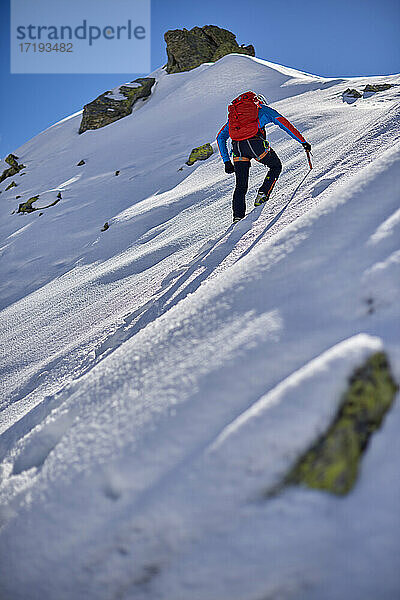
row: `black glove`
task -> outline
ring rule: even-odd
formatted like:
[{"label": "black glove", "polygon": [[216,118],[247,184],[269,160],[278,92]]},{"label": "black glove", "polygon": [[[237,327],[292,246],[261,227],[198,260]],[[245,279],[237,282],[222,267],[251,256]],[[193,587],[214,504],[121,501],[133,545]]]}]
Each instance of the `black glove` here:
[{"label": "black glove", "polygon": [[305,150],[305,151],[309,151],[310,153],[311,149],[311,144],[310,144],[307,142],[303,142],[302,145]]},{"label": "black glove", "polygon": [[228,174],[230,174],[234,173],[234,166],[231,161],[228,161],[224,163],[225,168],[225,172]]}]

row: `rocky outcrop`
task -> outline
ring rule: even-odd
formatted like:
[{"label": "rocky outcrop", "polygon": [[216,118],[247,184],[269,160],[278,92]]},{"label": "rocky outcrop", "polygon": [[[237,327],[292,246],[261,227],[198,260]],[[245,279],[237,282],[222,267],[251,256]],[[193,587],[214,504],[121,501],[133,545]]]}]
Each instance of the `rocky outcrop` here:
[{"label": "rocky outcrop", "polygon": [[343,92],[342,96],[344,101],[351,103],[360,98],[367,98],[375,93],[385,91],[394,86],[388,83],[384,83],[382,84],[367,84],[361,92],[353,88],[348,88]]},{"label": "rocky outcrop", "polygon": [[185,163],[189,166],[191,166],[198,160],[205,160],[209,158],[213,153],[213,149],[210,143],[207,143],[199,147],[192,149],[188,161]]},{"label": "rocky outcrop", "polygon": [[38,200],[39,196],[40,195],[37,195],[30,198],[25,202],[20,204],[19,205],[17,213],[30,213],[38,210],[31,205]]},{"label": "rocky outcrop", "polygon": [[132,113],[133,105],[140,99],[144,99],[150,96],[152,87],[155,82],[154,78],[147,77],[145,78],[139,78],[126,85],[122,85],[114,91],[109,90],[88,104],[84,106],[82,118],[79,130],[80,134],[86,131],[101,128]]},{"label": "rocky outcrop", "polygon": [[19,164],[18,163],[18,157],[12,154],[10,154],[5,158],[5,162],[10,165],[10,168],[4,170],[0,177],[0,183],[6,179],[7,178],[15,175],[21,170],[25,168],[25,165]]},{"label": "rocky outcrop", "polygon": [[374,84],[376,85],[367,84],[364,89],[364,93],[368,93],[370,92],[374,93],[387,90],[394,86],[392,86],[392,84],[383,83],[385,84]]},{"label": "rocky outcrop", "polygon": [[214,25],[207,25],[203,27],[195,27],[190,30],[185,29],[181,30],[170,30],[166,32],[164,36],[167,46],[166,50],[168,58],[166,69],[168,73],[174,73],[188,71],[196,67],[205,62],[214,62],[223,56],[234,52],[248,55],[255,56],[255,51],[252,45],[245,46],[243,45],[239,46],[236,40],[236,36],[228,30],[220,28]]},{"label": "rocky outcrop", "polygon": [[34,212],[44,210],[51,207],[56,205],[61,199],[61,194],[60,192],[55,201],[50,204],[46,206],[38,207],[37,208],[32,206],[39,198],[39,194],[30,198],[26,202],[19,204],[18,208],[17,213],[25,213],[25,214]]},{"label": "rocky outcrop", "polygon": [[15,187],[17,187],[17,183],[16,185],[15,181],[12,181],[5,189],[5,191],[7,191],[12,188]]},{"label": "rocky outcrop", "polygon": [[323,490],[339,495],[347,494],[353,487],[357,478],[360,460],[374,431],[379,428],[385,415],[391,406],[398,387],[393,380],[385,353],[376,353],[369,358],[362,367],[356,370],[350,380],[348,389],[344,396],[338,412],[330,428],[300,459],[286,478],[285,484],[302,484],[312,488]]},{"label": "rocky outcrop", "polygon": [[357,90],[353,88],[348,88],[343,92],[343,96],[347,96],[353,98],[361,98],[362,96],[362,94]]}]

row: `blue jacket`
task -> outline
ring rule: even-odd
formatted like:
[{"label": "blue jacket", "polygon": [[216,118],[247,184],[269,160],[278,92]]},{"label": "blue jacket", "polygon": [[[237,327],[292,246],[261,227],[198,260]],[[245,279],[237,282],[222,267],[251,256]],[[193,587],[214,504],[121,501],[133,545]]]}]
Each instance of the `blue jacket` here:
[{"label": "blue jacket", "polygon": [[[274,109],[266,105],[262,105],[259,107],[258,120],[260,129],[269,123],[273,123],[277,125],[292,137],[301,143],[306,141],[297,129],[284,117]],[[230,160],[227,148],[227,141],[229,137],[229,123],[227,122],[220,130],[217,136],[217,142],[222,159],[225,163]]]}]

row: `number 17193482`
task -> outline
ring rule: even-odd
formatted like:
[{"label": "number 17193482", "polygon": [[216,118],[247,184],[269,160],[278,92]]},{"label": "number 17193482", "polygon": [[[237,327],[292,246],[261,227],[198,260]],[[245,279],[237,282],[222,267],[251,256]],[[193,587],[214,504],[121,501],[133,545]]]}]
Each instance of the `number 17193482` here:
[{"label": "number 17193482", "polygon": [[21,52],[73,52],[73,43],[55,43],[53,44],[49,42],[44,44],[43,42],[37,43],[26,42],[18,44]]}]

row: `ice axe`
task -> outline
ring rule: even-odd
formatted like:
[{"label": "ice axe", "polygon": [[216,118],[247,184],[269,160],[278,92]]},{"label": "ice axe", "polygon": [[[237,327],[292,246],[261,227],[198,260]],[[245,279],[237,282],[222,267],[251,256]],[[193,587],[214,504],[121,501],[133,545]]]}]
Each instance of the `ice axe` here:
[{"label": "ice axe", "polygon": [[312,165],[311,158],[312,154],[310,150],[306,149],[305,150],[307,156],[308,162],[310,169],[311,171],[313,167]]},{"label": "ice axe", "polygon": [[305,142],[302,142],[303,147],[306,153],[310,170],[312,170],[313,166],[312,167],[311,157],[312,153],[311,152],[311,145],[307,142],[303,141]]}]

